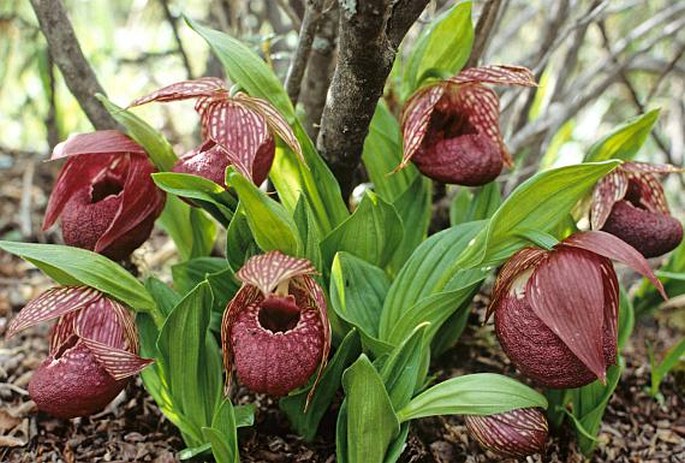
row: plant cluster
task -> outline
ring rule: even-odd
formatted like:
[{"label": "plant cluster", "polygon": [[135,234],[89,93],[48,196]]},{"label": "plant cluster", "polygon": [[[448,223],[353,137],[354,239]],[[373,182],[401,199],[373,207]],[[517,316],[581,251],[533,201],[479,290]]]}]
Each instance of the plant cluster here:
[{"label": "plant cluster", "polygon": [[[50,339],[50,354],[31,379],[28,392],[41,410],[63,418],[89,415],[105,407],[136,373],[166,416],[179,428],[187,446],[183,458],[210,452],[221,462],[239,461],[236,428],[253,424],[253,406],[231,404],[231,388],[236,381],[251,390],[277,397],[293,428],[307,440],[315,437],[321,420],[342,389],[342,402],[337,406],[336,452],[340,462],[391,462],[400,456],[413,419],[441,414],[464,414],[468,431],[484,447],[499,455],[520,457],[541,451],[547,439],[548,417],[557,425],[567,414],[580,433],[583,450],[591,452],[604,408],[621,375],[620,347],[632,330],[632,307],[618,281],[612,261],[623,262],[646,277],[664,299],[664,289],[645,259],[673,250],[682,240],[682,225],[670,215],[658,177],[677,169],[630,162],[656,119],[653,112],[626,123],[593,146],[583,163],[539,172],[503,199],[494,178],[515,165],[499,130],[499,98],[491,86],[536,86],[529,69],[494,65],[463,69],[468,52],[444,61],[451,26],[470,18],[470,3],[458,4],[426,31],[404,67],[394,71],[402,80],[403,108],[398,118],[380,101],[364,146],[363,162],[372,184],[351,213],[336,181],[299,122],[283,88],[266,63],[238,40],[190,21],[190,26],[208,42],[234,85],[230,90],[221,79],[206,78],[172,84],[133,102],[131,106],[193,98],[201,123],[203,142],[178,159],[164,137],[128,110],[101,99],[126,132],[102,131],[74,136],[54,149],[53,159],[67,157],[51,194],[44,226],[49,227],[59,219],[66,246],[0,242],[0,247],[35,264],[60,285],[30,302],[10,324],[8,336],[44,320],[57,319]],[[431,358],[456,342],[466,324],[473,297],[500,266],[488,306],[500,344],[519,371],[546,394],[498,373],[474,373],[437,382],[428,372]],[[146,240],[156,219],[175,242],[182,261],[173,267],[173,288],[151,275],[142,283],[118,264]],[[455,199],[449,228],[429,236],[432,180],[464,186]],[[219,226],[226,230],[225,257],[210,257]],[[258,187],[269,177],[279,199]],[[587,216],[592,230],[579,230],[577,223]],[[473,31],[462,43],[469,50]]]}]

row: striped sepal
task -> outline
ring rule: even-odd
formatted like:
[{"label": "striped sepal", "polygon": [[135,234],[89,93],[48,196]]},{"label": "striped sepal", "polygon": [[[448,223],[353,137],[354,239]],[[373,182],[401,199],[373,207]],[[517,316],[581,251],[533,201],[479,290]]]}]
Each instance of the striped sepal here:
[{"label": "striped sepal", "polygon": [[144,104],[154,101],[159,102],[167,102],[195,98],[212,95],[218,92],[223,92],[227,93],[223,80],[215,77],[205,77],[198,79],[178,82],[162,88],[154,92],[133,101],[128,107],[138,106]]},{"label": "striped sepal", "polygon": [[80,338],[83,343],[107,372],[116,380],[120,380],[137,374],[150,364],[155,362],[153,359],[144,359],[133,353],[126,350],[116,349],[110,346],[88,338]]},{"label": "striped sepal", "polygon": [[318,273],[310,261],[286,255],[278,251],[271,251],[265,254],[252,257],[246,263],[235,275],[243,283],[257,287],[265,296],[271,293],[280,283],[298,276],[313,274]]},{"label": "striped sepal", "polygon": [[507,86],[518,86],[533,87],[537,86],[533,72],[527,68],[519,66],[503,65],[488,65],[488,66],[469,68],[464,70],[455,76],[448,81],[457,84],[465,84],[472,83],[487,84]]},{"label": "striped sepal", "polygon": [[87,306],[93,303],[103,296],[101,293],[92,288],[84,286],[63,286],[50,289],[28,303],[12,321],[9,325],[7,335],[9,337],[26,328],[41,322],[56,318]]},{"label": "striped sepal", "polygon": [[526,408],[493,415],[468,415],[464,418],[468,432],[481,446],[501,456],[522,458],[526,456],[540,452],[544,447],[548,432],[548,425],[544,414],[540,409]]}]

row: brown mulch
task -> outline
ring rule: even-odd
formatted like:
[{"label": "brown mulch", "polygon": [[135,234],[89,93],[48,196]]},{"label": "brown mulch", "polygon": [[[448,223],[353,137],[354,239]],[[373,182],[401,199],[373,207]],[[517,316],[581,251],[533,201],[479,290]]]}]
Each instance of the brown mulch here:
[{"label": "brown mulch", "polygon": [[[51,282],[33,267],[0,251],[0,462],[177,462],[177,454],[184,446],[177,430],[159,411],[137,379],[104,411],[92,417],[67,421],[55,419],[37,411],[26,390],[32,372],[46,355],[48,325],[32,328],[9,340],[4,337],[8,322],[26,302],[51,286]],[[663,380],[660,397],[653,399],[646,393],[651,379],[645,341],[651,341],[657,353],[674,344],[685,332],[682,309],[639,324],[625,352],[626,369],[606,412],[593,462],[685,462],[685,369],[682,365]],[[263,396],[251,396],[239,390],[239,402],[254,400],[258,406],[255,427],[239,429],[242,462],[331,462],[335,460],[335,415],[330,412],[324,419],[319,437],[312,443],[306,443],[293,433],[275,401]],[[45,188],[52,184],[54,166],[18,158],[10,168],[0,167],[0,239],[20,239],[24,230],[23,239],[50,243],[56,239],[53,232],[44,233],[39,230],[46,201]],[[423,419],[413,423],[407,446],[401,458],[402,462],[492,462],[492,456],[482,451],[467,435],[461,417],[449,416]],[[516,372],[503,354],[492,334],[492,325],[481,326],[482,310],[478,310],[457,346],[433,361],[433,371],[440,380],[469,372],[497,372],[515,376]],[[550,437],[545,454],[529,458],[527,462],[582,462],[574,436],[566,425]],[[145,268],[157,268],[173,257],[158,235],[154,244],[137,256]],[[26,163],[34,163],[33,181],[27,182]]]}]

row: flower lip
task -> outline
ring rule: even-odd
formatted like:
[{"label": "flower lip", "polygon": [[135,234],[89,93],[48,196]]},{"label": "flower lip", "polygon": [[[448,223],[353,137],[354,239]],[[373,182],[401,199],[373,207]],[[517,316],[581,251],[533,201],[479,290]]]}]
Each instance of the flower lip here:
[{"label": "flower lip", "polygon": [[[424,144],[431,131],[444,126],[440,121],[440,117],[434,117],[435,112],[444,113],[447,106],[451,108],[449,113],[463,115],[457,120],[459,127],[441,132],[451,135],[469,135],[472,130],[488,138],[498,149],[503,164],[511,165],[512,161],[499,131],[499,101],[497,95],[483,84],[501,85],[536,86],[532,72],[525,68],[513,66],[486,66],[467,69],[447,80],[429,85],[419,90],[410,97],[402,110],[401,123],[404,146],[403,160],[395,170],[403,169]],[[468,126],[463,122],[468,120]]]},{"label": "flower lip", "polygon": [[104,177],[91,185],[91,203],[97,203],[111,196],[117,196],[121,194],[123,190],[122,182],[117,178],[112,175],[105,175]]},{"label": "flower lip", "polygon": [[[577,365],[577,360],[598,379],[604,379],[607,365],[614,360],[617,331],[618,305],[618,284],[610,258],[628,265],[648,278],[666,299],[662,284],[656,278],[648,264],[639,252],[618,238],[605,232],[584,232],[572,235],[549,251],[533,248],[526,248],[518,252],[505,264],[497,278],[487,316],[495,312],[496,329],[500,342],[511,359],[525,373],[540,383],[552,387],[577,387],[591,380]],[[563,382],[557,381],[562,362],[576,373],[566,376]],[[536,338],[542,342],[529,341],[535,330],[540,331]],[[523,298],[514,289],[520,286],[525,286]],[[524,284],[520,279],[528,272],[530,276]],[[540,355],[533,355],[532,350],[542,348]],[[546,353],[553,348],[556,357]],[[548,359],[556,358],[549,366]],[[526,319],[523,312],[530,313]]]},{"label": "flower lip", "polygon": [[283,297],[272,296],[268,297],[261,302],[258,317],[260,325],[265,329],[274,333],[282,333],[287,332],[295,328],[300,320],[300,310],[296,304],[294,296],[290,295]]}]

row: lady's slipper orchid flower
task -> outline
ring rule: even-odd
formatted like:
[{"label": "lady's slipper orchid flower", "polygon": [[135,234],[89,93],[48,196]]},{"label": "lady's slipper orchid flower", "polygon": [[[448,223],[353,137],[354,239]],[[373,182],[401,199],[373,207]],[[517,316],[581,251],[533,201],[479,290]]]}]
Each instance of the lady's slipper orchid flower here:
[{"label": "lady's slipper orchid flower", "polygon": [[302,152],[298,141],[287,122],[269,102],[259,98],[251,97],[241,92],[231,95],[221,79],[212,76],[200,79],[175,83],[134,101],[130,106],[138,106],[152,101],[167,102],[188,99],[196,99],[195,108],[200,115],[204,141],[202,145],[181,158],[173,171],[193,174],[207,178],[220,185],[225,185],[224,177],[226,168],[231,165],[244,176],[259,185],[265,180],[274,158],[275,150],[274,134],[278,136],[302,159]]},{"label": "lady's slipper orchid flower", "polygon": [[494,313],[496,334],[506,354],[523,374],[543,386],[551,388],[573,388],[583,386],[598,378],[605,382],[607,367],[617,360],[617,325],[619,297],[617,278],[610,259],[615,259],[631,267],[649,279],[666,299],[661,282],[656,278],[643,256],[636,250],[618,238],[602,231],[576,233],[555,246],[551,251],[535,248],[525,248],[513,256],[502,268],[497,278],[487,316]]},{"label": "lady's slipper orchid flower", "polygon": [[125,259],[149,237],[156,218],[161,214],[165,201],[165,194],[155,186],[150,176],[155,170],[142,147],[120,132],[111,130],[75,135],[55,147],[51,159],[68,158],[60,172],[49,200],[42,229],[48,229],[60,217],[64,242],[69,245],[95,251],[116,260]]},{"label": "lady's slipper orchid flower", "polygon": [[499,174],[504,164],[511,167],[512,161],[499,130],[499,101],[496,93],[484,84],[527,86],[536,86],[532,72],[524,67],[494,65],[477,68],[469,68],[449,79],[424,87],[411,96],[403,108],[401,122],[404,145],[404,154],[399,168],[403,168],[412,160],[422,174],[440,182],[470,186],[483,185],[495,179]]},{"label": "lady's slipper orchid flower", "polygon": [[491,451],[499,456],[507,458],[521,458],[541,452],[544,448],[548,434],[548,424],[544,412],[537,408],[525,408],[512,410],[508,412],[492,415],[465,415],[465,422],[468,432],[482,447]]},{"label": "lady's slipper orchid flower", "polygon": [[317,379],[326,363],[331,340],[325,297],[322,289],[311,276],[317,272],[308,260],[287,256],[275,250],[266,254],[253,257],[236,273],[236,277],[244,283],[228,305],[223,317],[221,334],[228,385],[234,365],[241,382],[251,390],[281,397],[298,387],[303,386],[318,368]]},{"label": "lady's slipper orchid flower", "polygon": [[593,230],[603,230],[620,238],[635,248],[648,258],[662,255],[674,249],[682,241],[683,229],[681,223],[670,214],[663,188],[659,181],[658,175],[682,171],[670,165],[658,165],[636,162],[625,162],[601,180],[594,189],[591,208],[591,226]]},{"label": "lady's slipper orchid flower", "polygon": [[101,410],[123,390],[129,379],[153,361],[138,357],[138,337],[133,317],[127,309],[118,302],[91,288],[80,286],[66,286],[51,289],[29,302],[11,322],[8,329],[8,338],[26,328],[47,320],[58,318],[51,334],[49,355],[33,374],[28,387],[29,395],[36,403],[39,409],[59,418],[70,418],[90,415]]}]

